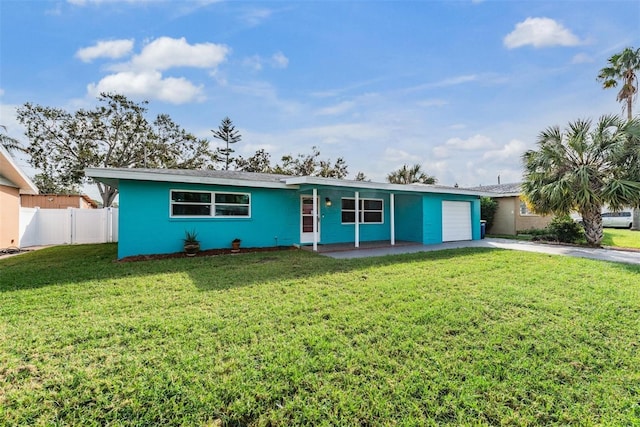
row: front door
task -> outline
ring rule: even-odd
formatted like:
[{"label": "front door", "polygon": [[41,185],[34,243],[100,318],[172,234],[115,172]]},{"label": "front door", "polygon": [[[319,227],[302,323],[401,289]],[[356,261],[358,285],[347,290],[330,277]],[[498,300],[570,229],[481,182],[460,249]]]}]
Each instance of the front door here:
[{"label": "front door", "polygon": [[[314,220],[313,215],[313,196],[307,195],[303,195],[301,198],[301,222],[300,220],[301,228],[300,243],[313,243],[313,224]],[[319,197],[316,202],[318,212],[316,217],[318,233],[318,243],[320,240],[320,208]]]}]

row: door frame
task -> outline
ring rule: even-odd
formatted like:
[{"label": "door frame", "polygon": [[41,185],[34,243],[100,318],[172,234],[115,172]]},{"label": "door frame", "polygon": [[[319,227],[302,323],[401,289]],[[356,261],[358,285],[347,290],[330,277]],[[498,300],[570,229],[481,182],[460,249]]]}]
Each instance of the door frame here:
[{"label": "door frame", "polygon": [[[310,214],[304,214],[303,207],[304,206],[303,201],[307,199],[313,200],[313,195],[309,194],[301,194],[300,197],[299,213],[300,223],[299,229],[300,235],[300,243],[303,244],[313,243],[314,240],[313,231],[309,232],[303,232],[304,225],[303,218],[309,216],[313,217],[313,212]],[[321,224],[320,217],[321,219],[320,208],[320,197],[316,196],[316,203],[317,209],[316,216],[318,237],[317,242],[320,242],[321,230]]]}]

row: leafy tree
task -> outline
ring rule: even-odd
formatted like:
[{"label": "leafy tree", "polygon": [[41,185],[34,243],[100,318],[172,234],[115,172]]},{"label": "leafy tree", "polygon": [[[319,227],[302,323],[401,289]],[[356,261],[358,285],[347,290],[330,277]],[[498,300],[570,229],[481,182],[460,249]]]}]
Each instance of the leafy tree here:
[{"label": "leafy tree", "polygon": [[348,166],[341,156],[332,164],[330,159],[325,160],[319,159],[321,153],[316,146],[312,146],[312,154],[299,154],[295,157],[291,155],[286,155],[281,158],[282,165],[276,165],[273,170],[274,173],[297,176],[314,176],[343,179],[348,175]]},{"label": "leafy tree", "polygon": [[50,174],[42,173],[34,175],[33,182],[36,186],[41,194],[80,194],[81,192],[79,186],[75,184],[66,183],[62,183],[58,181],[53,180]]},{"label": "leafy tree", "polygon": [[602,81],[603,88],[607,89],[617,87],[619,83],[621,87],[617,95],[617,101],[623,103],[623,109],[626,109],[628,120],[632,120],[632,106],[633,100],[638,91],[638,74],[640,71],[640,49],[635,49],[627,47],[621,52],[613,55],[608,61],[609,65],[599,71],[598,80]]},{"label": "leafy tree", "polygon": [[[20,151],[24,152],[25,150],[21,143],[18,140],[3,133],[0,133],[0,144],[9,152]],[[5,132],[7,131],[7,127],[4,125],[0,125],[0,129],[1,129]]]},{"label": "leafy tree", "polygon": [[[138,103],[131,101],[122,95],[102,93],[98,98],[100,104],[92,110],[81,109],[72,113],[62,109],[26,103],[17,110],[19,122],[25,126],[30,143],[26,150],[30,157],[29,163],[42,171],[42,183],[70,188],[86,181],[83,169],[90,167],[132,168],[137,167],[168,168],[196,168],[211,167],[212,156],[205,139],[199,139],[183,130],[166,115],[160,115],[151,123],[145,116],[147,102]],[[117,188],[101,183],[96,183],[105,207],[111,206],[118,192]]]},{"label": "leafy tree", "polygon": [[229,155],[236,151],[232,149],[231,150],[230,145],[238,142],[242,139],[240,133],[236,129],[229,117],[225,117],[221,122],[217,130],[211,130],[215,139],[219,139],[226,143],[226,148],[217,148],[217,153],[221,156],[225,158],[225,170],[228,170],[233,160]]},{"label": "leafy tree", "polygon": [[258,149],[254,155],[246,159],[240,156],[235,159],[235,169],[241,171],[249,172],[270,173],[272,172],[272,169],[270,161],[270,154],[263,149]]},{"label": "leafy tree", "polygon": [[537,150],[529,150],[523,156],[525,171],[522,187],[523,194],[536,213],[565,215],[576,209],[582,215],[587,243],[595,246],[600,245],[603,235],[601,212],[603,205],[607,204],[612,209],[617,210],[627,206],[637,206],[640,202],[640,177],[636,168],[629,168],[629,162],[634,161],[629,147],[640,138],[640,120],[625,121],[616,116],[604,115],[593,127],[591,120],[578,120],[569,124],[563,132],[557,125],[540,132],[537,143]]},{"label": "leafy tree", "polygon": [[393,171],[387,175],[387,180],[389,183],[400,184],[413,184],[417,183],[422,184],[436,184],[438,179],[425,173],[421,169],[421,165],[417,164],[410,167],[406,164],[397,170]]},{"label": "leafy tree", "polygon": [[490,230],[493,224],[495,215],[499,207],[498,202],[493,198],[485,196],[480,198],[481,220],[486,220],[486,231]]}]

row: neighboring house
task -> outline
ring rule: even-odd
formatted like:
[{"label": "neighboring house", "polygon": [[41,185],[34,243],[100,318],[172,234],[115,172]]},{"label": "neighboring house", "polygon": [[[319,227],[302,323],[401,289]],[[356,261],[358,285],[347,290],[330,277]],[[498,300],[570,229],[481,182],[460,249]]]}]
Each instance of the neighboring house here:
[{"label": "neighboring house", "polygon": [[19,235],[20,199],[20,194],[37,194],[38,190],[36,186],[20,168],[5,148],[0,145],[0,249],[12,246],[20,246]]},{"label": "neighboring house", "polygon": [[541,229],[547,227],[553,218],[553,215],[541,215],[531,212],[524,201],[520,197],[521,194],[520,183],[509,183],[511,184],[490,185],[470,188],[471,190],[482,191],[484,195],[494,198],[498,202],[498,206],[491,229],[487,230],[487,233],[494,234],[516,235],[519,231],[534,229]]},{"label": "neighboring house", "polygon": [[305,176],[301,177],[231,171],[88,168],[85,175],[98,181],[118,187],[120,200],[118,258],[146,254],[181,252],[185,231],[197,231],[202,249],[229,248],[234,238],[242,239],[242,247],[261,247],[311,245],[316,249],[318,244],[351,243],[356,247],[366,241],[389,241],[393,246],[396,240],[432,244],[448,241],[480,239],[480,191],[428,185],[404,185],[345,180]]},{"label": "neighboring house", "polygon": [[33,208],[38,207],[44,209],[63,209],[70,208],[93,209],[98,208],[98,204],[87,195],[82,194],[82,195],[47,194],[31,195],[23,194],[21,197],[21,206],[24,207]]}]

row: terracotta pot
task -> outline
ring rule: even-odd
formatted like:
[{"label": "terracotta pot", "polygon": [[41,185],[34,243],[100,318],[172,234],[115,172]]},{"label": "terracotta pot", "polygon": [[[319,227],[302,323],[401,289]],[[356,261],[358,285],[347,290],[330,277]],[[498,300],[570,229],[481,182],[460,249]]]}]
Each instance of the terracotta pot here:
[{"label": "terracotta pot", "polygon": [[184,244],[184,249],[187,256],[195,256],[200,249],[200,244],[198,243],[191,243],[187,244]]}]

